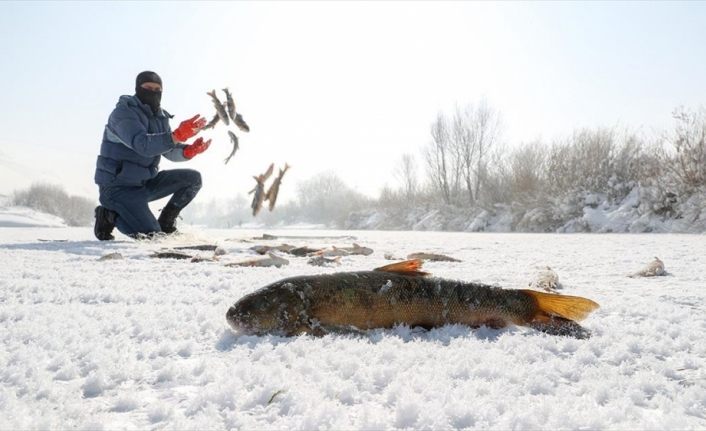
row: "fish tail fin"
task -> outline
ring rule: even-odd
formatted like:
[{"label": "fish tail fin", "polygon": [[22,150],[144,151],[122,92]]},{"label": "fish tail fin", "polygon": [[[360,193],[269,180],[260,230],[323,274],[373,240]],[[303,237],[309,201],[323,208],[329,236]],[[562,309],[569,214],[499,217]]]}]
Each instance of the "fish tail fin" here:
[{"label": "fish tail fin", "polygon": [[589,299],[581,297],[565,295],[551,294],[526,289],[521,291],[533,298],[537,305],[537,315],[545,315],[559,317],[574,321],[579,321],[585,319],[590,313],[599,308],[599,304]]},{"label": "fish tail fin", "polygon": [[591,333],[576,322],[585,319],[592,312],[600,306],[597,303],[589,299],[581,297],[545,293],[532,290],[522,290],[522,292],[533,298],[536,304],[536,310],[534,315],[526,325],[532,328],[553,335],[570,336],[581,339],[585,339],[590,337]]}]

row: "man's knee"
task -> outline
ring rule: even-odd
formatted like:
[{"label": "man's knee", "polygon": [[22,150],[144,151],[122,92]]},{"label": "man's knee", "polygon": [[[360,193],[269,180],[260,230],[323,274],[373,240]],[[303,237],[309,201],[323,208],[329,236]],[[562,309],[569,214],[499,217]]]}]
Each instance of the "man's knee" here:
[{"label": "man's knee", "polygon": [[202,187],[202,180],[201,173],[198,171],[189,169],[188,172],[188,181],[191,186],[192,187],[198,190]]}]

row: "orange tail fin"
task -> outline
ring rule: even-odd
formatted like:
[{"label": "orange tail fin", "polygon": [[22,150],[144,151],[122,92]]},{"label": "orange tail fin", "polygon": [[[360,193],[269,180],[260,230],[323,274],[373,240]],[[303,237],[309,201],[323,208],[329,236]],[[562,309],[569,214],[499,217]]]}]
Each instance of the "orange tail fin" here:
[{"label": "orange tail fin", "polygon": [[585,319],[590,313],[599,308],[599,304],[589,299],[575,296],[561,295],[545,293],[532,290],[523,290],[521,291],[533,297],[537,303],[538,308],[537,313],[539,315],[545,314],[549,316],[555,316],[574,321],[579,321]]}]

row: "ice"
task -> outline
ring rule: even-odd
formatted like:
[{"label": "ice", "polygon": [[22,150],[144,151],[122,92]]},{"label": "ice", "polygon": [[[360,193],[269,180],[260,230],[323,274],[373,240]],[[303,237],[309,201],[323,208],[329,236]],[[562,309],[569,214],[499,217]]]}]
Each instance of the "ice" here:
[{"label": "ice", "polygon": [[[344,256],[338,268],[310,267],[304,258],[295,258],[284,268],[228,268],[225,263],[251,256],[250,244],[237,241],[263,235],[263,230],[188,230],[184,238],[138,243],[119,235],[115,242],[95,242],[90,228],[32,228],[0,228],[0,429],[574,429],[702,429],[706,427],[706,348],[703,335],[706,330],[706,245],[701,234],[528,234],[297,230],[296,235],[356,235],[356,242],[375,250],[371,256]],[[496,284],[506,288],[525,288],[538,269],[549,265],[560,276],[564,294],[586,296],[602,306],[582,323],[594,333],[589,340],[554,337],[525,328],[489,329],[452,325],[427,331],[404,326],[374,330],[362,335],[328,335],[320,338],[308,337],[247,336],[233,332],[224,320],[227,308],[244,295],[285,276],[371,269],[390,263],[382,257],[387,252],[400,257],[422,249],[458,257],[462,262],[427,262],[423,268],[437,276]],[[182,243],[218,243],[228,252],[217,262],[196,263],[147,257],[157,249]],[[647,279],[626,277],[656,257],[662,259],[669,275]],[[292,245],[350,246],[346,241],[296,239]],[[125,259],[99,262],[97,257],[119,251]],[[273,234],[292,234],[285,230],[267,230]]]}]

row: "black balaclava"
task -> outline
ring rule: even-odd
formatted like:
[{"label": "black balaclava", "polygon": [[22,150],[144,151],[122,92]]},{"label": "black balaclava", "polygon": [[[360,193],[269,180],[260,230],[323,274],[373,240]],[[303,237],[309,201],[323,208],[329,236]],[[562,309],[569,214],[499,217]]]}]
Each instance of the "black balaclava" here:
[{"label": "black balaclava", "polygon": [[141,102],[149,106],[155,115],[159,112],[162,93],[162,91],[153,91],[140,87],[144,83],[149,82],[158,83],[161,87],[162,81],[160,77],[157,73],[150,71],[143,71],[136,76],[136,95]]}]

